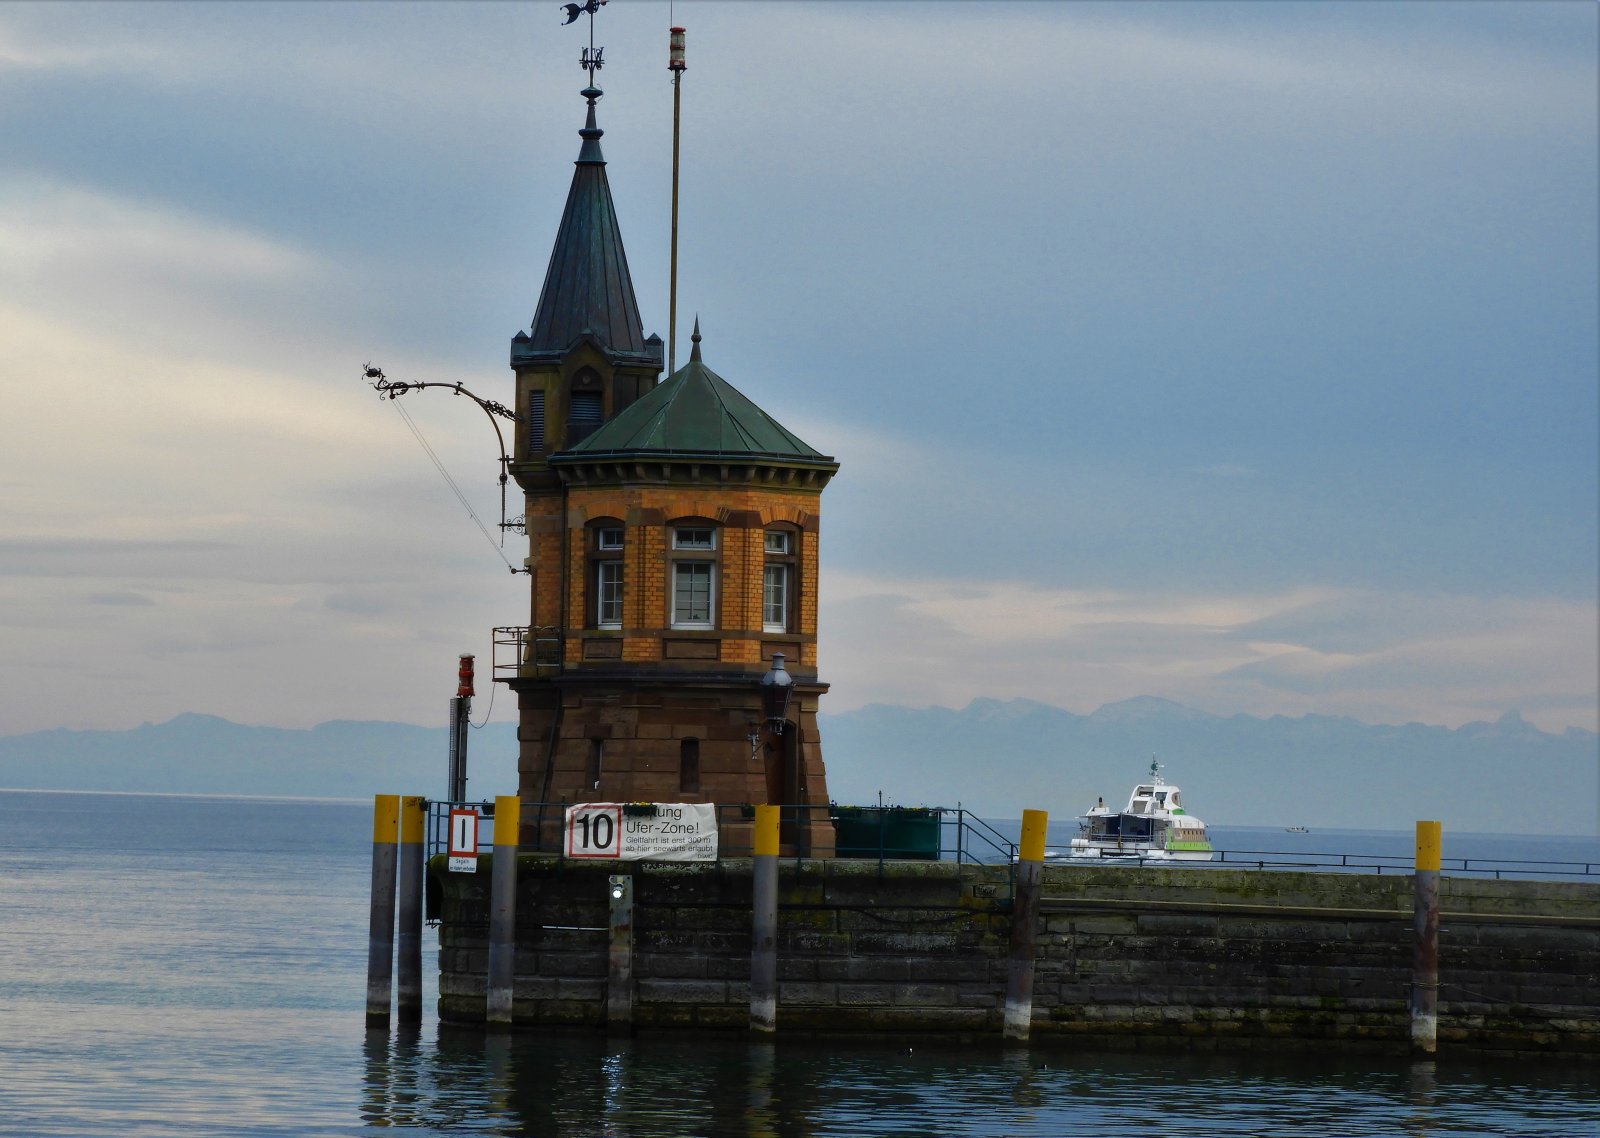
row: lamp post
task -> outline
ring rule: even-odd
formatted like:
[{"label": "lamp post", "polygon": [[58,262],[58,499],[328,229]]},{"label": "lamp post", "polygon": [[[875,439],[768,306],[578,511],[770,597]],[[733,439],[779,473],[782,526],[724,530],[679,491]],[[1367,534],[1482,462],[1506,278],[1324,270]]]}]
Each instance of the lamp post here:
[{"label": "lamp post", "polygon": [[784,668],[784,653],[774,653],[772,667],[760,680],[763,710],[767,728],[773,734],[784,734],[787,708],[793,692],[794,680]]},{"label": "lamp post", "polygon": [[774,735],[782,735],[785,731],[787,710],[793,691],[794,681],[783,665],[784,653],[774,653],[772,666],[759,682],[763,722],[748,721],[752,761],[758,759],[763,730]]}]

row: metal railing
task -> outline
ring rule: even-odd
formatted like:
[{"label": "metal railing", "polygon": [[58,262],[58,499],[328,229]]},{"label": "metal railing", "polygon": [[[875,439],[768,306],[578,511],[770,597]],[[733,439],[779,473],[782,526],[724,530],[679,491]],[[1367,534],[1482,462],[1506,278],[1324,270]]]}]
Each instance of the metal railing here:
[{"label": "metal railing", "polygon": [[[1047,847],[1047,864],[1168,866],[1198,869],[1246,869],[1271,871],[1364,872],[1408,875],[1414,872],[1414,859],[1408,856],[1365,853],[1333,853],[1214,849],[1210,860],[1182,860],[1162,856],[1114,855],[1107,857],[1073,857],[1068,846],[1054,844]],[[1446,857],[1441,859],[1441,872],[1448,875],[1501,879],[1534,878],[1544,879],[1600,877],[1600,862]]]},{"label": "metal railing", "polygon": [[558,629],[553,626],[532,627],[526,626],[505,626],[492,629],[492,669],[494,680],[514,679],[528,673],[529,669],[539,672],[559,671],[562,666],[563,641]]},{"label": "metal railing", "polygon": [[[1017,846],[984,820],[961,808],[842,807],[835,804],[780,805],[780,842],[784,857],[808,857],[820,843],[815,829],[826,825],[833,828],[833,856],[857,859],[894,860],[950,860],[971,864],[1007,864],[1014,860]],[[564,827],[567,808],[574,803],[522,803],[523,850],[564,855]],[[425,835],[427,857],[447,851],[449,837],[449,815],[452,808],[471,808],[479,813],[479,849],[487,854],[492,844],[494,801],[428,801]],[[716,804],[719,858],[751,856],[755,810],[752,804]]]},{"label": "metal railing", "polygon": [[[949,860],[965,864],[1010,864],[1016,860],[1018,844],[987,821],[962,808],[851,807],[831,803],[780,806],[780,844],[784,858],[813,856],[819,826],[832,824],[834,856],[857,860]],[[1091,866],[1126,865],[1277,871],[1412,874],[1413,860],[1402,855],[1214,849],[1211,860],[1192,861],[1130,855],[1099,858],[1074,858],[1065,844],[1051,844],[1046,850],[1047,864]],[[1445,857],[1440,870],[1447,875],[1502,879],[1600,878],[1600,862]],[[522,803],[523,849],[563,856],[564,821],[569,802]],[[479,812],[479,849],[487,854],[492,844],[494,801],[449,802],[429,800],[426,830],[426,855],[446,852],[451,807],[471,807]],[[716,804],[719,858],[752,855],[753,804]]]}]

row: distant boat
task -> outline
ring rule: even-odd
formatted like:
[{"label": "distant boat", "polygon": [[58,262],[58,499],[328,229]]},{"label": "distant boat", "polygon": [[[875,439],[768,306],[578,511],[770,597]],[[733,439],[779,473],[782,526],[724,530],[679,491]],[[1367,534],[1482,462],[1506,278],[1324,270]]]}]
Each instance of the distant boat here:
[{"label": "distant boat", "polygon": [[1292,826],[1284,828],[1287,833],[1309,833],[1307,827],[1303,826]]}]

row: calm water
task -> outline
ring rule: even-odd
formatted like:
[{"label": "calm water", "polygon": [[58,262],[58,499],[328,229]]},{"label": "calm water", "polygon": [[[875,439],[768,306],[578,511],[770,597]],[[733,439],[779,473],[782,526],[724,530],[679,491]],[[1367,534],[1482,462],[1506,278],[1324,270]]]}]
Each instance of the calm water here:
[{"label": "calm water", "polygon": [[1399,1060],[1276,1062],[1258,1058],[1088,1055],[1047,1049],[845,1047],[652,1037],[624,1043],[571,1034],[498,1043],[440,1028],[431,1015],[418,1032],[369,1035],[362,1026],[371,806],[305,802],[0,792],[0,1135],[332,1135],[382,1128],[410,1134],[672,1136],[1057,1135],[1600,1135],[1600,1072],[1594,1065],[1410,1063]]}]

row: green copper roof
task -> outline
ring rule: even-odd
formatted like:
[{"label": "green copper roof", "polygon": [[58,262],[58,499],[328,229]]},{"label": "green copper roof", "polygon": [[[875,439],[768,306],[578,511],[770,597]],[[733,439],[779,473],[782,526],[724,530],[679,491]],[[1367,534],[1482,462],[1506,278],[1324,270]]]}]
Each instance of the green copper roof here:
[{"label": "green copper roof", "polygon": [[637,355],[651,351],[644,334],[599,142],[603,132],[595,122],[595,100],[601,93],[596,87],[583,92],[589,100],[586,125],[580,132],[583,142],[543,286],[529,333],[517,337],[519,353],[563,352],[585,333],[593,335],[608,353]]},{"label": "green copper roof", "polygon": [[803,442],[701,361],[697,327],[690,362],[578,444],[550,460],[554,464],[613,455],[698,458],[762,458],[834,467],[833,460]]}]

